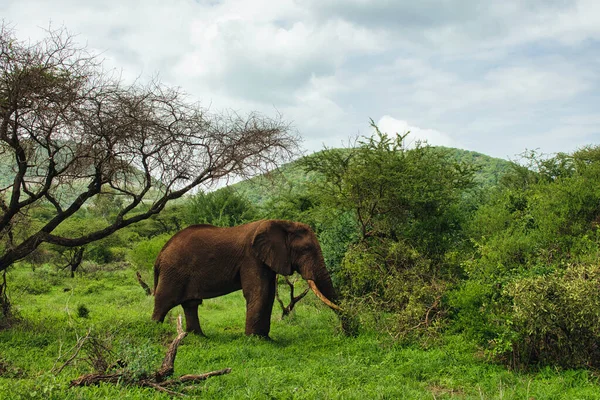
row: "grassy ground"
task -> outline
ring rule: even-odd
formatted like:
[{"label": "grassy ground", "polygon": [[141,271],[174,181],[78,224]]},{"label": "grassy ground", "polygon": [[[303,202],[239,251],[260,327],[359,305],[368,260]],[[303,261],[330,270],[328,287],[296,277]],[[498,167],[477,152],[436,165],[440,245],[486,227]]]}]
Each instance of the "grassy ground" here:
[{"label": "grassy ground", "polygon": [[[188,336],[180,346],[175,365],[175,375],[206,372],[231,367],[231,374],[209,379],[187,393],[207,399],[331,399],[449,399],[600,399],[600,386],[597,379],[588,371],[557,371],[549,368],[530,374],[515,373],[486,361],[473,346],[456,336],[445,338],[444,343],[428,350],[400,346],[367,331],[356,338],[340,336],[335,316],[310,295],[299,303],[293,315],[285,320],[279,318],[279,307],[275,306],[270,342],[244,336],[244,300],[240,292],[208,301],[200,308],[201,323],[208,338]],[[63,363],[77,339],[90,331],[93,336],[102,340],[115,356],[124,360],[137,372],[152,371],[161,363],[166,347],[175,335],[175,318],[181,309],[173,309],[166,324],[155,324],[150,319],[153,299],[144,295],[131,270],[97,271],[72,279],[48,269],[17,268],[10,272],[9,283],[13,301],[21,320],[11,328],[0,331],[0,399],[74,399],[123,398],[132,399],[169,398],[153,389],[110,385],[84,388],[69,388],[69,381],[92,370],[84,359],[87,353],[82,351],[77,361],[57,375],[51,371]]]}]

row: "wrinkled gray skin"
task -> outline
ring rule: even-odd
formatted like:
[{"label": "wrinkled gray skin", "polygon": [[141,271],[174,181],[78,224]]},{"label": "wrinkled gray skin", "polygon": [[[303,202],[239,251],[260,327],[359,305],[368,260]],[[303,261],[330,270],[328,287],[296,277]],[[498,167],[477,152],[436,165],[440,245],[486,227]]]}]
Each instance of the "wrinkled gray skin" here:
[{"label": "wrinkled gray skin", "polygon": [[270,322],[275,293],[276,274],[287,275],[297,272],[306,280],[313,280],[323,295],[331,301],[336,301],[336,295],[324,262],[320,247],[315,235],[307,225],[295,222],[276,220],[264,220],[229,228],[223,228],[210,225],[195,225],[182,230],[170,239],[158,255],[154,269],[155,304],[152,319],[162,322],[169,310],[178,305],[182,305],[185,314],[187,331],[203,335],[198,319],[198,305],[205,299],[224,295],[241,289],[246,300],[246,335],[269,336]]}]

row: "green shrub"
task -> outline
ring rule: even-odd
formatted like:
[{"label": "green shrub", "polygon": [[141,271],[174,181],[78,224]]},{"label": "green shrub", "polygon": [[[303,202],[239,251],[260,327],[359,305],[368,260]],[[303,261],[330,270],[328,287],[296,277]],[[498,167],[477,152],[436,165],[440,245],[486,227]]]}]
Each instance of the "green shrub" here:
[{"label": "green shrub", "polygon": [[10,285],[11,291],[19,292],[36,295],[49,293],[52,289],[52,285],[47,281],[35,279],[26,281],[20,280]]},{"label": "green shrub", "polygon": [[445,300],[450,310],[450,315],[453,322],[452,326],[453,330],[466,333],[467,337],[473,338],[480,343],[487,343],[491,340],[497,337],[497,327],[492,324],[493,319],[491,307],[494,303],[493,298],[494,290],[491,285],[475,280],[466,280],[459,285],[453,290],[448,293]]},{"label": "green shrub", "polygon": [[79,304],[77,307],[77,316],[81,318],[88,318],[89,316],[90,311],[89,310],[84,304]]},{"label": "green shrub", "polygon": [[97,294],[109,288],[105,282],[103,281],[92,281],[83,289],[82,293],[86,295],[95,294]]},{"label": "green shrub", "polygon": [[345,301],[345,307],[361,316],[364,324],[382,331],[386,331],[398,339],[409,340],[439,331],[443,323],[442,317],[446,314],[442,300],[448,283],[435,274],[433,263],[405,242],[379,241],[369,245],[362,242],[350,248],[343,259],[340,272],[340,289]]},{"label": "green shrub", "polygon": [[8,287],[10,292],[18,292],[37,295],[42,294],[46,294],[50,292],[53,286],[61,285],[64,277],[61,274],[48,264],[44,264],[33,271],[28,272],[22,271],[15,273],[9,272],[7,279]]},{"label": "green shrub", "polygon": [[129,261],[137,268],[141,270],[151,270],[158,254],[167,241],[173,236],[169,234],[164,234],[136,243],[128,254]]},{"label": "green shrub", "polygon": [[248,199],[231,187],[226,187],[216,191],[207,193],[201,192],[191,198],[188,203],[186,215],[186,219],[189,224],[194,224],[205,223],[220,226],[233,226],[248,222],[256,218],[257,214],[253,206]]},{"label": "green shrub", "polygon": [[468,280],[447,296],[451,308],[454,328],[466,333],[496,355],[513,365],[525,366],[538,364],[568,366],[598,365],[598,342],[600,329],[597,293],[599,284],[597,267],[600,251],[600,147],[583,149],[571,155],[560,154],[550,158],[543,158],[533,153],[526,156],[527,166],[515,164],[512,172],[506,175],[501,186],[491,192],[468,226],[468,231],[475,245],[474,255],[462,264]]},{"label": "green shrub", "polygon": [[123,247],[121,243],[113,244],[101,241],[93,244],[88,247],[86,251],[86,258],[92,261],[102,264],[124,261],[127,253],[127,249]]},{"label": "green shrub", "polygon": [[156,369],[156,365],[158,364],[157,355],[150,339],[148,339],[139,343],[126,339],[119,342],[119,347],[122,349],[120,353],[124,365],[126,366],[125,371],[126,374],[130,374],[133,379],[142,379],[151,375]]},{"label": "green shrub", "polygon": [[510,324],[518,340],[513,342],[510,356],[515,358],[516,362],[523,364],[537,363],[559,365],[566,367],[600,367],[600,297],[597,292],[600,285],[600,266],[596,265],[569,265],[564,272],[558,271],[547,276],[530,277],[517,280],[506,286],[505,293],[512,301]]},{"label": "green shrub", "polygon": [[358,240],[357,224],[353,215],[348,212],[340,213],[330,209],[326,214],[328,215],[318,218],[322,220],[318,225],[318,238],[322,251],[324,259],[334,282],[334,284],[338,284],[341,265],[345,255],[350,245]]}]

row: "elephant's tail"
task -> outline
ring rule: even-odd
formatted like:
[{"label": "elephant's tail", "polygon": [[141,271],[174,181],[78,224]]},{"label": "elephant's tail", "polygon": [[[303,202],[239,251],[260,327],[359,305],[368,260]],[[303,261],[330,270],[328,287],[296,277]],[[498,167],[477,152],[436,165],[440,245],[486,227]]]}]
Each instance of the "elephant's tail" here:
[{"label": "elephant's tail", "polygon": [[156,260],[154,266],[154,284],[153,293],[156,293],[156,291],[158,283],[160,271],[160,255]]}]

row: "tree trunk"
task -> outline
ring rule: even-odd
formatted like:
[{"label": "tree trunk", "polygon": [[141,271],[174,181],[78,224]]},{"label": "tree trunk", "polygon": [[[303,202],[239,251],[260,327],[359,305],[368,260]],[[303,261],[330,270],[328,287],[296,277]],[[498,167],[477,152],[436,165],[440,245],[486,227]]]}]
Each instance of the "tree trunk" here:
[{"label": "tree trunk", "polygon": [[2,281],[0,284],[0,306],[3,318],[6,319],[10,318],[11,305],[6,292],[7,287],[6,274],[6,269],[2,273]]},{"label": "tree trunk", "polygon": [[75,252],[70,264],[71,278],[75,278],[75,273],[77,269],[81,264],[83,259],[84,249],[84,247],[79,247]]}]

